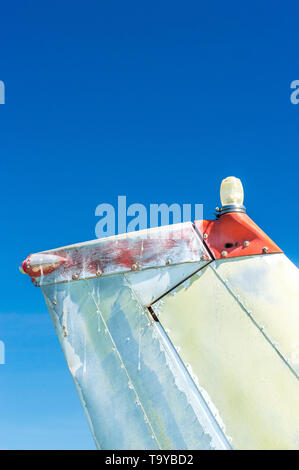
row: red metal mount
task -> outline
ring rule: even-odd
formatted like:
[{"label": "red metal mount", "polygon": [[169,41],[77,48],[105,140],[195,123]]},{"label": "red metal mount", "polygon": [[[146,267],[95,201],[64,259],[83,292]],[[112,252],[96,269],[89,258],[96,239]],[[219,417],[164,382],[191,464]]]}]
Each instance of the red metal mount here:
[{"label": "red metal mount", "polygon": [[233,212],[222,215],[219,219],[212,220],[195,221],[195,225],[201,234],[205,243],[215,258],[215,259],[236,257],[272,253],[280,253],[283,251],[244,213]]}]

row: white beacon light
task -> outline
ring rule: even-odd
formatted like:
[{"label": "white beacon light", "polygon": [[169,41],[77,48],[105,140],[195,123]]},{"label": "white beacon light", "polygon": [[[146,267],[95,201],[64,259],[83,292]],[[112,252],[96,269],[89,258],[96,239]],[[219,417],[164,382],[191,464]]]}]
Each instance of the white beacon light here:
[{"label": "white beacon light", "polygon": [[244,198],[244,192],[242,183],[240,179],[232,176],[222,179],[220,190],[220,197],[222,206],[219,210],[220,215],[230,212],[246,212],[246,209],[243,204]]}]

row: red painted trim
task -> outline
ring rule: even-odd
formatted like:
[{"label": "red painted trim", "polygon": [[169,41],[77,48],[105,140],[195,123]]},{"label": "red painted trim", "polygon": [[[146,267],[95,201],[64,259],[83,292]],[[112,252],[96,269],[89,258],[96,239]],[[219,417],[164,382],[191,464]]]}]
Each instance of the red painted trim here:
[{"label": "red painted trim", "polygon": [[191,221],[181,224],[177,224],[150,229],[97,240],[91,242],[79,244],[30,255],[23,263],[23,270],[37,281],[41,281],[43,285],[59,282],[64,282],[127,272],[190,262],[200,262],[209,261],[209,255]]},{"label": "red painted trim", "polygon": [[[30,254],[22,263],[22,267],[24,272],[34,279],[42,275],[46,275],[56,270],[59,266],[67,261],[65,258],[60,257],[56,257],[55,262],[53,262],[53,259],[45,254]],[[37,255],[39,258],[37,263],[34,259]],[[48,263],[47,260],[48,258],[50,258]],[[45,262],[41,262],[41,260],[44,261]],[[33,258],[33,262],[32,261]]]},{"label": "red painted trim", "polygon": [[211,252],[215,259],[237,257],[261,254],[280,253],[283,251],[244,213],[239,213],[235,212],[222,215],[219,219],[211,220],[195,221],[195,224],[202,236],[204,241]]}]

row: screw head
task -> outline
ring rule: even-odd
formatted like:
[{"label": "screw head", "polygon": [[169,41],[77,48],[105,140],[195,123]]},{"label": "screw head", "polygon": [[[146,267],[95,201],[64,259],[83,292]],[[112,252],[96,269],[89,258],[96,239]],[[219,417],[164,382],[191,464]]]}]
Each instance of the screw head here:
[{"label": "screw head", "polygon": [[223,257],[227,257],[227,253],[228,255],[227,251],[223,250],[221,253],[222,258]]},{"label": "screw head", "polygon": [[74,280],[77,280],[79,277],[80,276],[76,273],[75,272],[72,276],[73,281]]},{"label": "screw head", "polygon": [[266,245],[264,248],[263,246],[263,252],[266,253],[267,253],[269,249]]},{"label": "screw head", "polygon": [[57,301],[55,299],[53,302],[53,305],[57,305]]},{"label": "screw head", "polygon": [[243,247],[248,247],[250,243],[248,240],[245,240],[243,245],[245,246]]},{"label": "screw head", "polygon": [[132,270],[136,271],[137,269],[138,271],[138,264],[133,264],[132,266]]},{"label": "screw head", "polygon": [[166,265],[171,265],[172,262],[169,258],[166,262]]},{"label": "screw head", "polygon": [[97,278],[98,277],[101,277],[103,273],[104,272],[100,269],[98,269],[96,273]]},{"label": "screw head", "polygon": [[208,238],[208,234],[206,232],[203,236],[204,239],[207,239]]}]

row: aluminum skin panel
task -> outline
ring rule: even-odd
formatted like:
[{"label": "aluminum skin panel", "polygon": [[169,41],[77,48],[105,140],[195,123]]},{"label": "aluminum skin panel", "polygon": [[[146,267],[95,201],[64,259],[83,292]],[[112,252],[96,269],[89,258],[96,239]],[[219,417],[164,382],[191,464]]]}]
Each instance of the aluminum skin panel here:
[{"label": "aluminum skin panel", "polygon": [[202,396],[194,385],[187,371],[160,325],[155,322],[136,297],[130,282],[121,274],[113,276],[45,286],[42,289],[70,370],[75,383],[98,449],[227,449],[229,445],[217,422],[207,406]]},{"label": "aluminum skin panel", "polygon": [[287,361],[294,351],[290,349],[298,334],[298,280],[296,269],[280,254],[214,261],[154,304],[152,308],[189,371],[225,433],[234,449],[299,449],[299,385],[294,368]]}]

